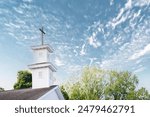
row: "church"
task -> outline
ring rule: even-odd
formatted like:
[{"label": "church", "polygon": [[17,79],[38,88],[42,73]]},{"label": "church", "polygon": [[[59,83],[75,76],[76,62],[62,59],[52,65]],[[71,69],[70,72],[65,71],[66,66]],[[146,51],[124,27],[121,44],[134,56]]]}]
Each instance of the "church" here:
[{"label": "church", "polygon": [[0,100],[64,100],[64,98],[59,88],[59,86],[52,84],[54,83],[53,74],[57,70],[55,66],[50,61],[50,54],[54,51],[52,47],[48,44],[44,44],[43,35],[44,37],[45,32],[43,31],[43,27],[40,29],[39,29],[41,32],[41,45],[32,46],[33,53],[34,59],[34,63],[28,66],[32,73],[32,88],[23,89],[17,90],[10,90],[2,92],[0,92]]}]

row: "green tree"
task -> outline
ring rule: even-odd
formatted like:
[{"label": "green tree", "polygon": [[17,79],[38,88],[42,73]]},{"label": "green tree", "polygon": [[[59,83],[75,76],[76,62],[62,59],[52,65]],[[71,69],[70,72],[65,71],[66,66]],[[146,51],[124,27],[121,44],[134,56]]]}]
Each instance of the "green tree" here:
[{"label": "green tree", "polygon": [[66,90],[69,96],[69,99],[74,100],[72,99],[83,100],[89,100],[91,99],[96,100],[100,99],[103,95],[104,91],[103,91],[105,84],[105,82],[102,82],[103,74],[104,71],[96,68],[91,69],[87,67],[88,68],[83,69],[82,74],[80,79],[77,80],[79,81],[72,83],[68,83],[68,85],[64,85],[67,87]]},{"label": "green tree", "polygon": [[5,91],[4,88],[0,87],[0,92]]},{"label": "green tree", "polygon": [[87,67],[83,69],[81,76],[77,81],[72,83],[68,83],[65,85],[64,86],[65,91],[68,93],[69,99],[86,100],[96,100],[100,99],[111,100],[137,100],[150,99],[150,95],[148,91],[144,88],[137,90],[138,82],[139,82],[136,75],[135,75],[130,72],[126,71],[120,72],[113,70],[112,71],[106,70],[102,70],[98,68],[94,67],[88,68],[90,67]]},{"label": "green tree", "polygon": [[148,91],[144,88],[143,87],[137,91],[136,94],[136,99],[141,100],[150,100],[150,95]]},{"label": "green tree", "polygon": [[138,82],[138,80],[136,76],[129,72],[128,71],[122,72],[113,71],[109,71],[108,74],[109,78],[108,76],[108,80],[105,90],[105,99],[123,100],[128,99],[135,99],[136,97],[136,90],[135,90],[137,86]]},{"label": "green tree", "polygon": [[23,71],[19,71],[17,75],[17,81],[14,85],[14,89],[19,89],[28,88],[32,87],[32,75],[29,71],[25,70]]},{"label": "green tree", "polygon": [[63,95],[65,99],[65,100],[69,100],[69,98],[68,94],[65,89],[64,86],[61,86],[60,88]]}]

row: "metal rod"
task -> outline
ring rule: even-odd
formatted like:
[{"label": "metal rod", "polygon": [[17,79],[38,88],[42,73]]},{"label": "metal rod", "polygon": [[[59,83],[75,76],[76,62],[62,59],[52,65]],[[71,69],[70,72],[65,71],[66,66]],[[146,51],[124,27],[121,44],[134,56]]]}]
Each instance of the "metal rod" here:
[{"label": "metal rod", "polygon": [[44,39],[42,38],[44,38],[44,34],[46,34],[43,29],[43,27],[39,29],[41,32],[41,42],[42,46],[44,43]]}]

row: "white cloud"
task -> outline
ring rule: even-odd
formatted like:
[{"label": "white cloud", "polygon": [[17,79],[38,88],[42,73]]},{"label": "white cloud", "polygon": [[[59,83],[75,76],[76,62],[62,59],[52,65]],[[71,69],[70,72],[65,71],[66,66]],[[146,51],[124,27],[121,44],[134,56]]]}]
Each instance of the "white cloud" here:
[{"label": "white cloud", "polygon": [[97,58],[89,58],[90,60],[89,66],[91,66],[96,59],[97,61]]},{"label": "white cloud", "polygon": [[142,59],[138,60],[134,63],[138,64],[141,63],[142,60],[140,60]]},{"label": "white cloud", "polygon": [[[113,18],[112,21],[111,20],[108,24],[112,26],[113,28],[113,29],[118,25],[124,22],[125,20],[126,22],[127,17],[129,13],[129,12],[125,13],[125,10],[126,11],[132,8],[132,0],[128,0],[127,3],[126,3],[124,8],[121,8],[117,16],[118,17]],[[124,15],[123,16],[124,13],[126,14]]]},{"label": "white cloud", "polygon": [[23,0],[23,2],[27,2],[31,3],[33,1],[31,0]]},{"label": "white cloud", "polygon": [[[127,17],[123,16],[120,18],[120,16],[119,15],[121,15],[119,14],[117,17],[117,18],[114,19],[107,24],[111,25],[114,30],[116,26],[122,23],[126,20]],[[117,20],[117,19],[119,19]],[[119,17],[119,18],[118,18]]]},{"label": "white cloud", "polygon": [[73,51],[76,57],[77,55],[78,57],[78,52],[74,49]]},{"label": "white cloud", "polygon": [[5,23],[4,25],[11,28],[12,27],[16,28],[20,28],[20,25],[10,22],[9,23]]},{"label": "white cloud", "polygon": [[57,57],[54,61],[57,66],[63,66],[65,64],[58,58]]},{"label": "white cloud", "polygon": [[23,14],[24,13],[23,9],[19,8],[21,7],[18,8],[14,7],[14,10],[18,13]]},{"label": "white cloud", "polygon": [[135,70],[134,73],[138,73],[143,71],[145,68],[146,67],[142,67],[140,68]]},{"label": "white cloud", "polygon": [[114,1],[115,0],[110,0],[110,6],[113,5]]},{"label": "white cloud", "polygon": [[[150,5],[150,0],[128,0],[123,8],[121,8],[117,16],[113,18],[109,23],[108,21],[108,25],[112,26],[112,27],[114,30],[116,26],[126,21],[129,16],[130,13],[131,15],[130,9],[135,6],[139,6]],[[139,13],[134,14],[133,19],[139,16],[141,11],[137,12]]]},{"label": "white cloud", "polygon": [[[7,9],[4,9],[0,8],[0,14],[9,14],[11,12]],[[0,2],[0,4],[1,4],[1,3]]]},{"label": "white cloud", "polygon": [[132,55],[129,59],[130,60],[134,60],[139,58],[145,55],[146,54],[150,53],[150,44],[146,45],[148,46],[145,46],[143,50],[141,50],[138,52]]},{"label": "white cloud", "polygon": [[129,9],[131,9],[132,5],[132,0],[128,0],[127,3],[126,3],[124,8],[121,8],[116,18],[113,19],[113,21],[116,21],[120,19],[125,11]]},{"label": "white cloud", "polygon": [[88,39],[89,45],[94,46],[92,47],[97,48],[102,45],[101,44],[101,43],[97,41],[95,37],[96,37],[95,33],[90,37]]},{"label": "white cloud", "polygon": [[86,54],[85,45],[86,44],[83,44],[80,52],[80,55],[85,55]]},{"label": "white cloud", "polygon": [[128,0],[128,1],[125,5],[125,9],[130,9],[132,6],[132,0]]},{"label": "white cloud", "polygon": [[92,30],[90,31],[94,32],[89,36],[88,35],[87,40],[89,45],[95,47],[93,48],[97,48],[101,46],[101,42],[99,41],[98,40],[97,36],[100,32],[101,33],[105,35],[104,33],[105,33],[104,29],[104,25],[99,21],[97,22],[93,22],[93,24],[92,25],[88,27],[88,31]]},{"label": "white cloud", "polygon": [[140,6],[141,7],[146,5],[150,5],[150,0],[133,0],[134,5],[136,6]]},{"label": "white cloud", "polygon": [[[134,61],[134,62],[129,60],[134,59],[135,59],[145,55],[149,53],[150,53],[150,49],[149,30],[150,32],[149,28],[148,23],[149,25],[149,20],[145,20],[142,24],[143,25],[138,25],[138,22],[133,20],[136,25],[139,26],[135,29],[137,30],[133,29],[132,37],[127,42],[126,39],[128,38],[126,34],[128,33],[123,33],[122,32],[121,30],[119,34],[114,34],[112,37],[113,41],[117,43],[119,46],[118,41],[122,43],[121,44],[118,49],[113,52],[111,56],[106,56],[105,59],[101,60],[100,65],[100,67],[108,69],[121,69],[136,70],[131,67],[140,68],[136,66],[141,62],[141,63],[145,60],[141,58]],[[126,29],[125,28],[124,31],[125,32],[125,30],[128,30],[129,31],[128,35],[129,34],[131,30],[129,26],[126,26]],[[139,16],[141,11],[139,10],[135,15],[136,16],[132,18],[134,18]],[[115,44],[110,42],[108,47],[112,47],[113,48]],[[120,36],[121,38],[121,40],[118,40],[119,38]],[[133,17],[134,14],[132,14]],[[142,50],[140,49],[143,48]],[[138,60],[139,60],[141,61],[137,61]],[[146,45],[148,46],[145,46]]]}]

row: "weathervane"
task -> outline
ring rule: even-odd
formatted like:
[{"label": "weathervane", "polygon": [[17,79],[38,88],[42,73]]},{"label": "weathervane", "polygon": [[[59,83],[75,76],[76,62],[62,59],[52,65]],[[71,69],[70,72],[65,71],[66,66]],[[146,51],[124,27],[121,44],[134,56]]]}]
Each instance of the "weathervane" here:
[{"label": "weathervane", "polygon": [[43,27],[38,29],[41,31],[41,42],[42,40],[41,44],[43,45],[44,43],[44,39],[43,41],[44,34],[46,34],[43,29]]}]

